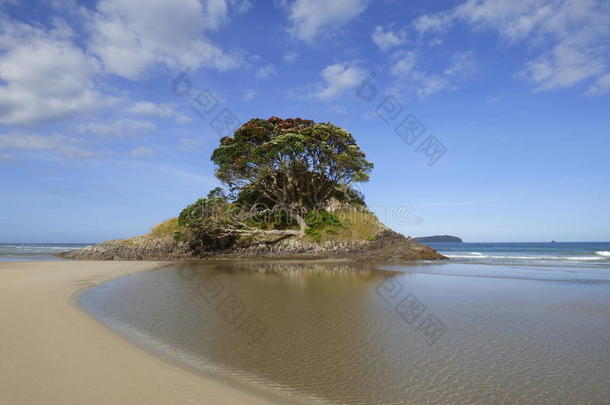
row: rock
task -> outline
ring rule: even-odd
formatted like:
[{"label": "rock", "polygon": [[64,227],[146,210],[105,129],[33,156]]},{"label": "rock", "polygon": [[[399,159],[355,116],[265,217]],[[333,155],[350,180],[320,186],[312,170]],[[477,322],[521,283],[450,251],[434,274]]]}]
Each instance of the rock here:
[{"label": "rock", "polygon": [[[205,258],[255,258],[278,259],[316,259],[339,258],[373,262],[393,260],[435,260],[447,259],[428,246],[420,244],[412,239],[385,228],[378,233],[373,241],[327,241],[321,244],[295,237],[282,240],[274,244],[266,244],[256,243],[249,246],[220,251],[212,251],[205,254]],[[135,238],[130,240],[112,241],[57,255],[64,258],[83,260],[175,260],[199,258],[192,255],[186,245],[177,242],[169,238],[158,239],[142,238]]]},{"label": "rock", "polygon": [[81,260],[175,260],[193,258],[186,246],[180,244],[169,238],[155,239],[146,239],[143,238],[124,241],[111,241],[77,250],[61,253],[57,255],[63,258]]}]

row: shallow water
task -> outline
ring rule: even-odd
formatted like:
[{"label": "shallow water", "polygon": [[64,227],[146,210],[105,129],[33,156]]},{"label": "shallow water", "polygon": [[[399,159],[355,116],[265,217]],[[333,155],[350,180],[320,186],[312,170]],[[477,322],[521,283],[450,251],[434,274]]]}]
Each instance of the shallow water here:
[{"label": "shallow water", "polygon": [[383,272],[367,266],[342,263],[276,263],[222,262],[186,265],[127,276],[87,291],[81,297],[81,304],[87,311],[133,342],[185,367],[298,400],[353,404],[542,404],[608,404],[610,396],[610,283],[603,274],[596,278],[595,268],[585,277],[549,276],[549,269],[518,271],[506,266],[470,266],[461,264],[404,266],[386,266]]},{"label": "shallow water", "polygon": [[45,243],[0,243],[0,262],[13,262],[36,261],[48,261],[63,260],[63,259],[53,256],[59,253],[82,248],[91,245],[89,244],[63,243],[55,243],[51,244]]}]

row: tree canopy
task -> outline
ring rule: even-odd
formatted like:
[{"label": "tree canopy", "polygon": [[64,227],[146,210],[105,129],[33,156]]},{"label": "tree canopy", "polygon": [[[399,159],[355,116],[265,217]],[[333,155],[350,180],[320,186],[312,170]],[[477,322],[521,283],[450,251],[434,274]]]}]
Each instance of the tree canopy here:
[{"label": "tree canopy", "polygon": [[268,119],[252,119],[237,129],[232,137],[223,137],[210,158],[216,166],[216,176],[225,185],[226,191],[219,188],[212,190],[208,195],[183,210],[179,218],[180,231],[178,238],[187,241],[196,252],[204,252],[208,249],[221,249],[232,245],[240,238],[258,235],[277,235],[281,238],[308,235],[315,237],[323,227],[337,227],[341,223],[333,214],[324,211],[331,199],[353,206],[357,205],[364,206],[363,196],[352,187],[353,183],[368,181],[373,166],[348,131],[330,123],[317,123],[299,118],[283,119],[272,117]]},{"label": "tree canopy", "polygon": [[351,185],[355,182],[368,181],[373,164],[368,161],[350,133],[344,129],[329,123],[317,123],[299,118],[282,119],[275,117],[267,119],[252,119],[236,130],[233,137],[221,138],[220,145],[213,153],[211,159],[217,166],[216,175],[231,191],[237,193],[237,198],[241,203],[251,205],[258,204],[268,209],[285,211],[304,227],[303,217],[310,210],[322,208],[333,197],[342,202],[354,197]]}]

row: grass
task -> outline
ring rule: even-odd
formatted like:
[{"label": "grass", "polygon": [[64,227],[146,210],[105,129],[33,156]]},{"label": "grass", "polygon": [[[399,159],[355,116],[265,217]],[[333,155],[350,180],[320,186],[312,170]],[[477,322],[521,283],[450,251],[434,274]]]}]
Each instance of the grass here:
[{"label": "grass", "polygon": [[374,214],[367,210],[363,209],[358,209],[350,208],[348,209],[341,209],[332,213],[341,221],[341,226],[334,226],[325,228],[318,231],[319,237],[312,238],[315,242],[336,241],[340,241],[349,242],[366,240],[371,241],[375,239],[375,235],[384,227]]},{"label": "grass", "polygon": [[178,218],[172,218],[161,223],[152,228],[151,232],[145,237],[152,239],[173,238],[175,232],[181,228],[178,224]]},{"label": "grass", "polygon": [[[334,216],[339,219],[340,223],[339,225],[328,224],[315,228],[314,232],[309,232],[306,238],[316,242],[321,243],[328,241],[341,241],[345,242],[364,241],[362,240],[370,241],[374,240],[376,234],[384,227],[374,214],[365,209],[345,208],[333,212]],[[173,238],[176,231],[182,230],[178,223],[178,218],[172,218],[161,223],[153,227],[147,235],[127,239],[112,241],[112,242],[127,246],[136,246],[146,240],[154,239]],[[257,240],[262,240],[267,238],[262,237],[258,237]],[[244,241],[252,237],[244,237]],[[270,240],[276,237],[269,237]]]}]

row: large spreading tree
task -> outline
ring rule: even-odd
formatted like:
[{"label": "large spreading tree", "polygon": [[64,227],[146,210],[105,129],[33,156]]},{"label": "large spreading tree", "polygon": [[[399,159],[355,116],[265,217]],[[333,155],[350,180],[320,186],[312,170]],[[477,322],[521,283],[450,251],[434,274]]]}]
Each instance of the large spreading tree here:
[{"label": "large spreading tree", "polygon": [[177,239],[186,242],[194,252],[202,255],[212,250],[221,250],[233,247],[236,242],[248,244],[251,237],[253,243],[275,243],[290,236],[304,236],[307,232],[315,239],[319,228],[325,226],[335,226],[340,222],[335,216],[325,210],[332,198],[351,206],[364,204],[362,195],[354,190],[353,183],[367,181],[373,167],[348,131],[329,123],[316,123],[310,120],[272,118],[266,119],[252,119],[236,130],[233,137],[223,137],[211,158],[217,167],[216,176],[225,184],[225,190],[217,188],[182,211],[178,221],[180,228],[175,235]]},{"label": "large spreading tree", "polygon": [[309,211],[323,209],[332,198],[345,202],[354,201],[353,183],[368,181],[373,166],[347,130],[329,123],[316,123],[310,120],[272,117],[268,119],[252,119],[236,130],[233,137],[222,137],[219,147],[213,152],[211,159],[217,167],[216,175],[236,197],[237,203],[253,212],[258,210],[284,213],[298,224],[302,233],[307,226],[304,217]]}]

